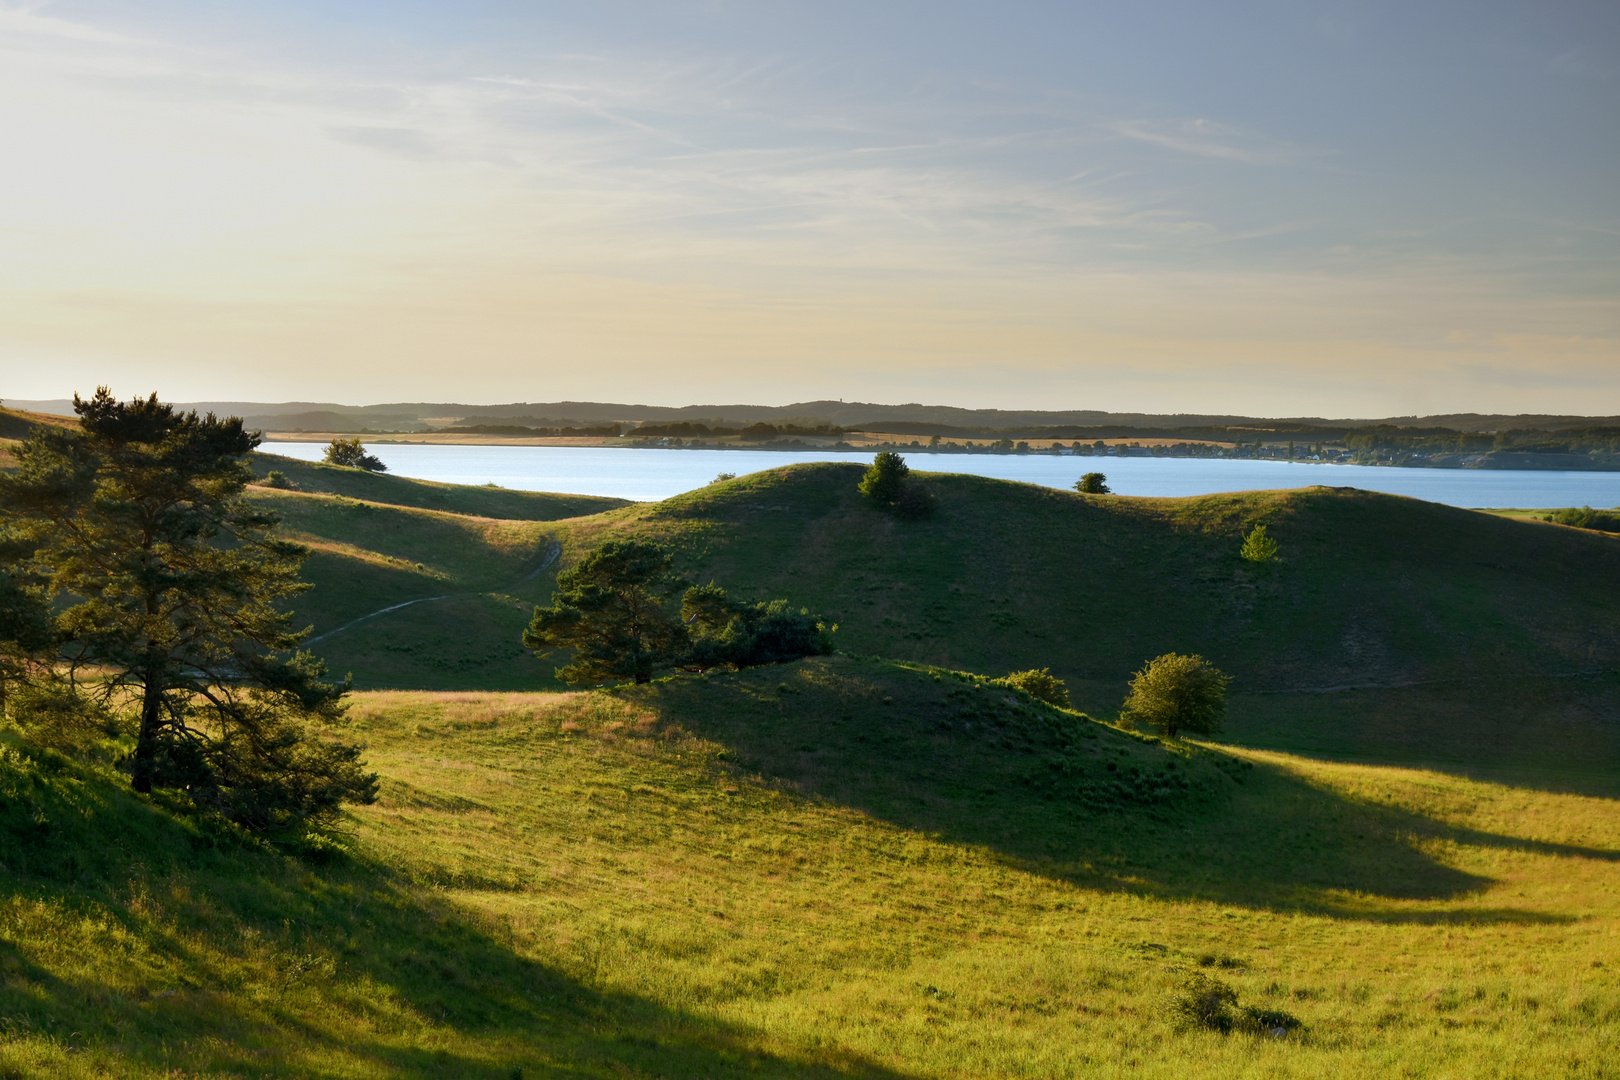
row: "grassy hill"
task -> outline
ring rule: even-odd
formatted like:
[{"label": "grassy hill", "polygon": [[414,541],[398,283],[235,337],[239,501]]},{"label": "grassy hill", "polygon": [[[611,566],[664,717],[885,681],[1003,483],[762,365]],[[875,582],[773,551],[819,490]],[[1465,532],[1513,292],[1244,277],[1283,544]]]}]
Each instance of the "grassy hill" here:
[{"label": "grassy hill", "polygon": [[[769,470],[658,503],[640,504],[440,485],[265,458],[295,478],[302,491],[255,490],[316,553],[308,568],[316,587],[298,605],[321,637],[314,646],[364,688],[556,689],[549,665],[524,654],[518,640],[534,602],[546,600],[556,570],[605,537],[638,534],[669,544],[690,580],[716,580],[741,597],[786,597],[837,620],[842,650],[992,674],[1044,665],[1069,682],[1078,706],[1100,716],[1116,711],[1133,670],[1164,651],[1201,652],[1235,677],[1228,739],[1253,746],[1437,767],[1612,792],[1620,756],[1620,538],[1349,489],[1317,488],[1178,499],[1085,497],[1030,485],[962,475],[919,476],[938,502],[933,518],[906,522],[873,510],[855,493],[857,466],[816,463]],[[1280,563],[1256,567],[1236,555],[1244,532],[1262,521],[1282,545]],[[420,602],[341,629],[380,608]]]},{"label": "grassy hill", "polygon": [[[304,571],[313,588],[296,606],[301,621],[316,631],[311,645],[338,675],[353,671],[358,686],[465,687],[500,690],[535,686],[538,665],[518,644],[535,602],[549,594],[551,577],[537,578],[558,556],[554,520],[626,505],[624,500],[439,484],[257,453],[250,460],[258,476],[277,469],[298,486],[293,490],[252,487],[250,497],[280,514],[285,534],[313,549]],[[374,618],[366,616],[394,605],[410,605]]]},{"label": "grassy hill", "polygon": [[[8,737],[0,758],[1,1076],[166,1077],[1000,1077],[1613,1076],[1612,1034],[1620,1018],[1620,829],[1609,800],[1525,791],[1422,771],[1329,763],[1275,753],[1164,746],[1031,703],[980,681],[883,662],[835,658],[608,692],[560,694],[360,694],[348,722],[385,778],[380,803],[356,812],[344,844],[294,852],[256,846],[132,795],[107,766],[70,760]],[[1244,1004],[1292,1014],[1305,1025],[1282,1039],[1176,1030],[1166,1001],[1193,971],[1225,980]]]},{"label": "grassy hill", "polygon": [[266,452],[256,452],[247,460],[255,475],[262,480],[272,469],[283,474],[299,492],[335,495],[375,503],[486,518],[527,521],[545,521],[596,513],[630,504],[626,500],[595,496],[515,491],[493,486],[474,486],[447,484],[306,461]]},{"label": "grassy hill", "polygon": [[[1620,761],[1620,547],[1615,538],[1351,489],[1316,488],[1177,499],[1084,497],[1030,485],[962,475],[920,475],[939,507],[931,519],[909,523],[873,510],[855,493],[858,466],[812,463],[771,470],[653,504],[633,506],[561,524],[569,556],[610,535],[647,535],[677,549],[679,569],[698,581],[713,578],[741,595],[786,597],[838,620],[843,649],[989,673],[1043,665],[1069,681],[1079,706],[1099,714],[1117,709],[1132,671],[1162,651],[1201,652],[1235,677],[1230,737],[1246,744],[1474,769],[1540,770],[1550,782],[1587,783],[1577,772],[1610,784]],[[1261,522],[1281,544],[1281,562],[1257,567],[1237,556],[1243,534]]]}]

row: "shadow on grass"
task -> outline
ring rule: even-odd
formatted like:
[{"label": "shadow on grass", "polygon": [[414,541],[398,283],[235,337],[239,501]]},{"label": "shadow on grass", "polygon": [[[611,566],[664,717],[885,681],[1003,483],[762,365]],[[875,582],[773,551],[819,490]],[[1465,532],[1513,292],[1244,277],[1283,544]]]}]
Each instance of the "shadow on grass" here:
[{"label": "shadow on grass", "polygon": [[65,1066],[64,1050],[93,1070],[96,1059],[156,1075],[347,1077],[361,1075],[506,1079],[518,1076],[896,1077],[864,1060],[796,1060],[756,1049],[752,1033],[677,1012],[649,1000],[596,990],[566,973],[522,958],[503,940],[501,927],[477,925],[455,907],[375,866],[336,851],[316,862],[249,847],[129,794],[119,780],[34,750],[34,759],[0,758],[0,906],[6,935],[0,942],[1,1064],[51,1074]]},{"label": "shadow on grass", "polygon": [[1613,672],[1575,677],[1507,676],[1437,681],[1406,686],[1333,689],[1329,692],[1235,695],[1227,737],[1242,745],[1341,759],[1418,768],[1542,791],[1620,799],[1620,675]]},{"label": "shadow on grass", "polygon": [[1466,899],[1491,880],[1444,864],[1424,849],[1434,843],[1492,846],[1572,858],[1618,859],[1620,852],[1534,842],[1458,828],[1400,808],[1347,798],[1273,765],[1246,762],[1216,749],[1166,746],[1018,700],[1008,691],[877,662],[838,658],[620,691],[655,705],[668,721],[731,748],[737,768],[803,793],[825,797],[901,826],[990,849],[1026,869],[1091,888],[1389,922],[1563,922],[1565,917],[1524,910],[1434,906]]}]

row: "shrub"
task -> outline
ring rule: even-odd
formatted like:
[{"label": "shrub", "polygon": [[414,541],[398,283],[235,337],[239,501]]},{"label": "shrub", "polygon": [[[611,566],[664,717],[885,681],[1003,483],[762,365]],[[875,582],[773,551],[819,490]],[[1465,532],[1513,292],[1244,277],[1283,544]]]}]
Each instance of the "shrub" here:
[{"label": "shrub", "polygon": [[1265,525],[1257,524],[1246,537],[1239,553],[1243,559],[1260,564],[1274,561],[1278,558],[1279,544],[1269,536]]},{"label": "shrub", "polygon": [[680,621],[689,634],[689,646],[677,665],[688,670],[706,671],[722,667],[737,669],[791,661],[810,656],[831,654],[834,626],[830,626],[804,608],[794,611],[785,600],[748,604],[729,600],[723,589],[713,583],[688,589],[683,598]]},{"label": "shrub", "polygon": [[1218,731],[1225,712],[1225,691],[1230,679],[1201,656],[1169,653],[1155,658],[1133,678],[1122,712],[1123,719],[1161,726],[1172,740],[1183,730],[1211,736]]},{"label": "shrub", "polygon": [[1074,485],[1076,491],[1083,494],[1112,494],[1111,489],[1107,486],[1105,473],[1097,472],[1090,472],[1083,475]]},{"label": "shrub", "polygon": [[293,481],[279,470],[270,470],[267,474],[264,481],[265,486],[277,489],[291,490],[296,487]]},{"label": "shrub", "polygon": [[1167,1010],[1174,1025],[1182,1029],[1198,1029],[1226,1034],[1238,1032],[1279,1037],[1304,1026],[1297,1018],[1283,1011],[1238,1006],[1238,995],[1228,984],[1195,970],[1187,975],[1167,1004]]},{"label": "shrub", "polygon": [[729,472],[721,472],[709,483],[712,485],[721,484],[733,480],[737,478],[737,474]]},{"label": "shrub", "polygon": [[1568,508],[1556,511],[1545,516],[1543,520],[1562,525],[1620,534],[1620,513],[1595,510],[1588,505],[1578,509]]},{"label": "shrub", "polygon": [[1051,675],[1047,668],[1011,673],[996,682],[1019,689],[1039,700],[1058,707],[1067,708],[1072,704],[1065,682]]},{"label": "shrub", "polygon": [[379,459],[367,452],[359,438],[346,439],[334,438],[326,449],[323,460],[326,464],[356,468],[371,472],[387,472],[387,466]]}]

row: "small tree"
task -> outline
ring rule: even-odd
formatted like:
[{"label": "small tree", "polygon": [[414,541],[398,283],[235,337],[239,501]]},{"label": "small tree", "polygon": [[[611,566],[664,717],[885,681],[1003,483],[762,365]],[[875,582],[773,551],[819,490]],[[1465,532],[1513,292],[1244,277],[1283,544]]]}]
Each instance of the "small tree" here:
[{"label": "small tree", "polygon": [[323,682],[324,666],[309,654],[293,652],[304,633],[293,631],[283,601],[309,588],[297,576],[307,549],[269,536],[276,519],[239,497],[253,476],[242,459],[260,443],[238,420],[179,413],[153,396],[121,404],[103,386],[89,402],[75,397],[80,429],[41,428],[16,452],[18,470],[0,480],[0,506],[10,535],[29,534],[32,548],[24,564],[54,601],[53,631],[73,662],[101,673],[97,683],[104,702],[114,703],[127,692],[138,705],[139,721],[130,767],[134,790],[182,789],[198,804],[255,829],[291,828],[332,819],[343,802],[370,802],[378,779],[364,770],[355,747],[310,738],[305,723],[340,719],[347,686]]},{"label": "small tree", "polygon": [[1257,524],[1246,537],[1240,549],[1240,556],[1244,559],[1259,564],[1277,561],[1279,546],[1275,540],[1269,537],[1265,524]]},{"label": "small tree", "polygon": [[1079,479],[1074,486],[1076,491],[1083,494],[1111,494],[1111,489],[1107,486],[1105,473],[1097,472],[1088,472]]},{"label": "small tree", "polygon": [[1231,680],[1201,656],[1170,653],[1155,658],[1133,678],[1121,714],[1126,719],[1162,727],[1169,738],[1174,739],[1182,731],[1205,735],[1216,734],[1225,713],[1225,691]]},{"label": "small tree", "polygon": [[683,627],[667,614],[661,600],[671,561],[671,554],[653,543],[631,540],[606,542],[588,554],[579,564],[560,573],[550,607],[536,608],[530,625],[523,635],[523,644],[543,658],[559,650],[571,651],[571,662],[555,671],[558,678],[572,685],[630,679],[637,683],[647,683],[658,668],[668,666],[680,657],[686,637]]},{"label": "small tree", "polygon": [[387,472],[387,466],[379,459],[366,451],[360,439],[356,437],[351,439],[334,438],[326,449],[323,460],[328,464],[362,469],[371,472]]},{"label": "small tree", "polygon": [[892,451],[884,451],[877,454],[872,464],[865,473],[858,487],[860,492],[881,506],[890,507],[899,501],[906,487],[910,471],[902,455]]},{"label": "small tree", "polygon": [[1071,704],[1069,693],[1064,681],[1051,675],[1049,669],[1045,668],[1012,673],[996,681],[1021,690],[1040,701],[1063,708],[1069,708]]}]

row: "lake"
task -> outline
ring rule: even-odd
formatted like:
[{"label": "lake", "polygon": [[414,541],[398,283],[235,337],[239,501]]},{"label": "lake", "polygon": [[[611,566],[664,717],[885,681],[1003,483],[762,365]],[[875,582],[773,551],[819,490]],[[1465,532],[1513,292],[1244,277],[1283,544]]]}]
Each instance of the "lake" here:
[{"label": "lake", "polygon": [[[1139,496],[1187,496],[1233,491],[1326,485],[1354,487],[1465,507],[1551,508],[1588,505],[1605,508],[1620,505],[1620,473],[1396,468],[1277,461],[1180,458],[1110,458],[1044,455],[938,454],[903,450],[909,465],[916,470],[966,473],[1069,489],[1083,472],[1102,471],[1116,494]],[[805,461],[870,462],[873,452],[810,452],[592,447],[431,445],[375,443],[367,446],[395,475],[471,486],[492,483],[512,489],[610,496],[641,501],[658,500],[703,486],[722,472],[742,474]],[[278,442],[265,444],[266,451],[310,461],[321,459],[325,443]]]}]

